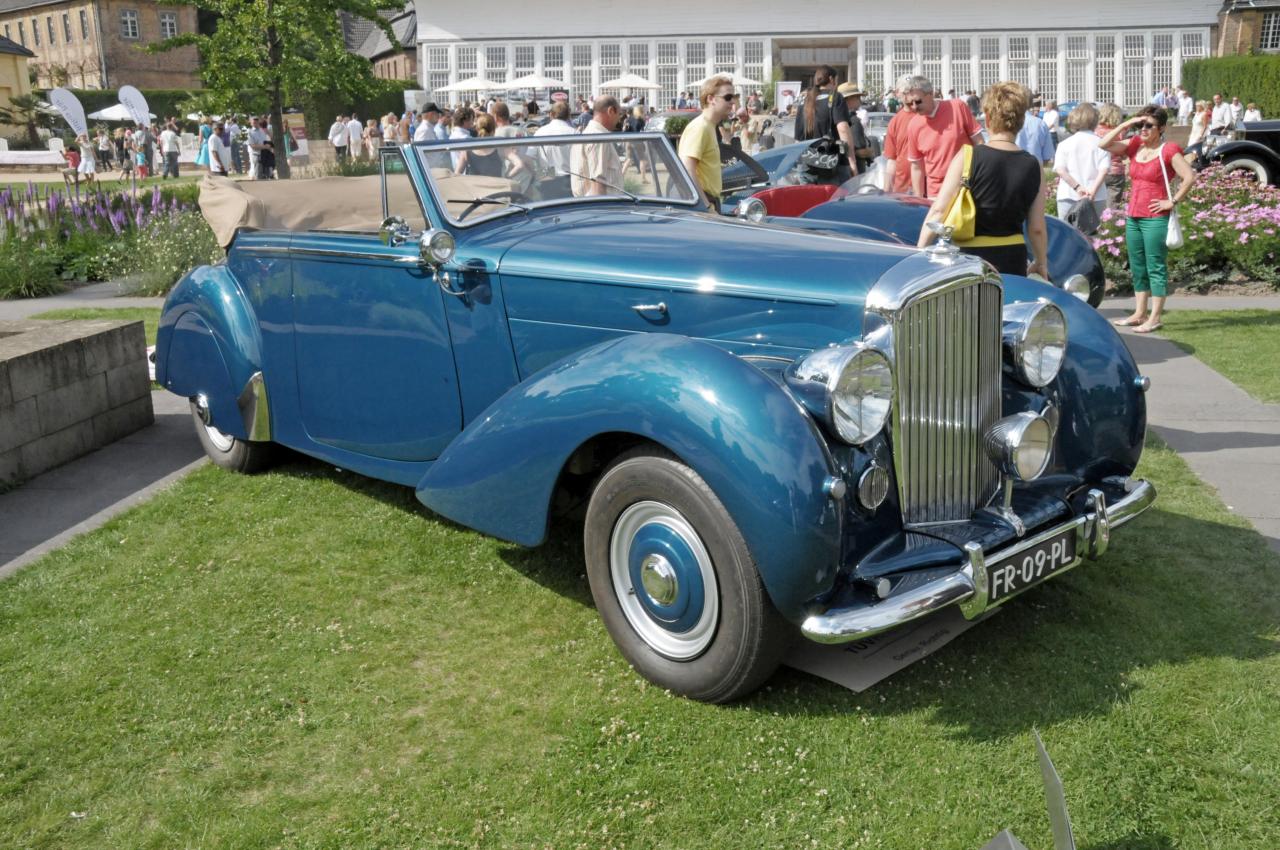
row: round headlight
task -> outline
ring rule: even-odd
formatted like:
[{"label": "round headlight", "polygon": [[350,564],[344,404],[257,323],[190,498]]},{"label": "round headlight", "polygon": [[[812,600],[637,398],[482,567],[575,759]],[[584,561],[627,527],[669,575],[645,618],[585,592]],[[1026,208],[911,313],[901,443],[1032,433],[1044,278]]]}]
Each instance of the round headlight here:
[{"label": "round headlight", "polygon": [[455,239],[449,231],[439,230],[432,230],[423,234],[420,247],[423,259],[432,265],[441,265],[448,262],[453,258],[456,247]]},{"label": "round headlight", "polygon": [[892,399],[892,371],[886,356],[872,349],[858,348],[843,364],[829,388],[830,421],[838,436],[848,443],[859,445],[872,438],[882,430],[887,420]]},{"label": "round headlight", "polygon": [[761,222],[768,212],[765,205],[759,198],[753,197],[749,197],[739,202],[736,209],[735,213],[737,217],[754,222]]},{"label": "round headlight", "polygon": [[1067,279],[1063,286],[1064,291],[1082,300],[1087,301],[1089,297],[1091,288],[1088,280],[1084,275],[1076,274]]},{"label": "round headlight", "polygon": [[1042,387],[1052,382],[1060,370],[1065,354],[1067,338],[1066,318],[1058,307],[1046,301],[1012,303],[1004,308],[1004,342],[1015,369],[1021,380],[1033,387]]},{"label": "round headlight", "polygon": [[1000,419],[986,435],[986,449],[993,462],[1006,474],[1024,481],[1030,481],[1039,477],[1048,465],[1052,447],[1052,428],[1046,419],[1034,413],[1024,412]]}]

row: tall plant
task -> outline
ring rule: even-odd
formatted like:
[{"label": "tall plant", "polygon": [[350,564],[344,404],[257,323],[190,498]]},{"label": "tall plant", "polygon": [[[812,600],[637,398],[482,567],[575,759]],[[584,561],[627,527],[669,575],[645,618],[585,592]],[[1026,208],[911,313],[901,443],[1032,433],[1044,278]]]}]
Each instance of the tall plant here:
[{"label": "tall plant", "polygon": [[8,107],[0,107],[0,123],[24,127],[28,141],[33,148],[40,145],[39,128],[52,129],[54,115],[34,94],[13,96]]},{"label": "tall plant", "polygon": [[283,115],[285,93],[331,90],[355,99],[369,95],[375,82],[369,60],[346,50],[338,13],[343,12],[375,22],[394,42],[395,36],[388,22],[377,13],[403,8],[403,0],[183,0],[187,4],[219,16],[213,34],[185,33],[152,46],[149,50],[162,51],[195,44],[200,50],[203,80],[214,98],[221,100],[223,109],[244,108],[238,99],[245,90],[262,90],[269,96],[273,143],[278,155],[280,176],[288,176]]}]

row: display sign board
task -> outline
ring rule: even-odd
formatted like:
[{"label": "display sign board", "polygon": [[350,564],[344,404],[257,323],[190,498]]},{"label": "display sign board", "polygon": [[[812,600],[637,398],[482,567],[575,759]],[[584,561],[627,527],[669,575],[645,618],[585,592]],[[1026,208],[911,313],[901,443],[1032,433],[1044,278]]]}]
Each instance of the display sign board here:
[{"label": "display sign board", "polygon": [[783,113],[794,103],[799,100],[802,87],[802,83],[798,81],[782,81],[775,83],[774,102],[775,109]]},{"label": "display sign board", "polygon": [[135,124],[145,127],[151,127],[150,111],[144,95],[135,87],[128,85],[120,87],[118,91],[118,100],[126,108]]},{"label": "display sign board", "polygon": [[301,112],[291,112],[283,114],[283,119],[286,132],[296,141],[302,141],[306,139],[305,114]]},{"label": "display sign board", "polygon": [[60,113],[77,136],[83,135],[87,136],[87,122],[84,110],[76,95],[64,88],[59,87],[51,90],[48,95],[49,101]]}]

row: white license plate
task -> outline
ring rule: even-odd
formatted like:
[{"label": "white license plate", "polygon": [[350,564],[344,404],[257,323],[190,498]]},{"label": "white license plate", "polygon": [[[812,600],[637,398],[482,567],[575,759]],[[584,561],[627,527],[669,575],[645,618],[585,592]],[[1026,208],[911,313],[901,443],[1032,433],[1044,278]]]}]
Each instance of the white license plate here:
[{"label": "white license plate", "polygon": [[1076,557],[1076,531],[1074,527],[1032,547],[1024,550],[1004,560],[988,565],[988,604],[995,603],[1050,577],[1060,570],[1072,564]]}]

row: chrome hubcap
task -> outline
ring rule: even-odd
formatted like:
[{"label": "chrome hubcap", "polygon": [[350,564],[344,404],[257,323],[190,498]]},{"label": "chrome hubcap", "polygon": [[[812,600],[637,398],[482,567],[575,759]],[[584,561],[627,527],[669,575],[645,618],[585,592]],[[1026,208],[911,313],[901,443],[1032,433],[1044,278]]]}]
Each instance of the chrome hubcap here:
[{"label": "chrome hubcap", "polygon": [[210,424],[210,415],[208,399],[203,393],[195,398],[195,404],[197,415],[210,443],[220,452],[229,452],[234,445],[235,438],[225,434]]},{"label": "chrome hubcap", "polygon": [[667,606],[675,602],[679,588],[675,570],[667,559],[661,555],[651,554],[644,558],[641,565],[641,580],[644,591],[659,605]]},{"label": "chrome hubcap", "polygon": [[616,598],[625,617],[637,635],[654,651],[673,660],[690,660],[704,652],[713,639],[718,621],[719,607],[718,586],[710,555],[691,523],[674,507],[660,502],[646,501],[631,505],[618,518],[610,539],[610,572]]}]

